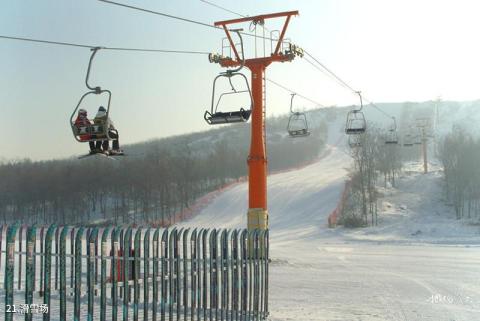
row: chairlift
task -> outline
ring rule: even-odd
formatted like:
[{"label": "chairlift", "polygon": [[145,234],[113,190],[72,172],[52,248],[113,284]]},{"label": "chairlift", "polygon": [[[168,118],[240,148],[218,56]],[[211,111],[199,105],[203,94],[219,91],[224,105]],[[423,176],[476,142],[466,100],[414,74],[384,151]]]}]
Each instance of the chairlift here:
[{"label": "chairlift", "polygon": [[408,133],[404,136],[403,145],[405,147],[412,147],[414,145],[413,142],[412,135],[409,133]]},{"label": "chairlift", "polygon": [[[102,47],[96,47],[91,49],[92,53],[89,62],[85,82],[86,86],[90,91],[86,92],[80,99],[70,117],[70,125],[75,139],[79,142],[85,142],[110,140],[114,139],[109,134],[108,124],[98,122],[94,123],[93,119],[88,119],[89,123],[88,125],[80,125],[75,124],[75,119],[78,111],[87,96],[94,95],[107,95],[106,114],[106,119],[109,119],[111,96],[111,91],[103,89],[99,86],[94,87],[89,84],[89,77],[93,60],[96,54]],[[117,130],[111,130],[114,132]]]},{"label": "chairlift", "polygon": [[291,96],[290,111],[291,114],[289,118],[287,126],[287,130],[291,138],[304,137],[309,136],[310,132],[308,128],[307,118],[305,113],[296,111],[295,113],[293,110],[293,99],[296,94],[292,92]]},{"label": "chairlift", "polygon": [[[244,66],[243,41],[239,30],[231,30],[237,33],[237,34],[240,39],[240,43],[242,55],[242,64],[236,69],[220,73],[213,81],[213,85],[211,105],[210,111],[205,111],[204,118],[207,123],[211,125],[246,122],[249,120],[251,114],[253,103],[253,99],[250,87],[246,76],[239,72]],[[230,95],[243,94],[248,93],[250,100],[250,106],[243,107],[236,111],[224,112],[219,109],[220,103],[223,97]],[[221,78],[226,78],[230,84],[231,90],[230,92],[225,92],[220,95],[215,104],[215,91],[217,80]],[[237,90],[233,84],[232,79],[235,77],[240,78],[246,84],[246,89],[242,90]],[[211,60],[214,58],[210,57],[208,58]]]},{"label": "chairlift", "polygon": [[361,93],[359,90],[358,92],[355,92],[359,95],[360,99],[360,109],[355,109],[348,112],[347,117],[345,131],[347,135],[354,135],[363,134],[366,130],[366,121],[364,115],[362,111],[363,107],[363,103]]},{"label": "chairlift", "polygon": [[393,126],[388,130],[385,142],[385,144],[390,145],[394,145],[398,144],[398,137],[396,129],[397,129],[396,125],[396,121],[395,117],[392,117],[393,121]]}]

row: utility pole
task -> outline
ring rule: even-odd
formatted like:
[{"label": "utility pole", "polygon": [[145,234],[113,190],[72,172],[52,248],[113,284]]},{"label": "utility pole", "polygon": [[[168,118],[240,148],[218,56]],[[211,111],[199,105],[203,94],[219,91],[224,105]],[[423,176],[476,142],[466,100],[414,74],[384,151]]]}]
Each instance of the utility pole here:
[{"label": "utility pole", "polygon": [[428,173],[428,163],[427,146],[428,140],[427,133],[427,129],[429,121],[427,118],[421,118],[417,119],[417,127],[420,129],[422,137],[421,136],[422,146],[422,152],[423,160],[424,174]]},{"label": "utility pole", "polygon": [[422,132],[422,144],[423,154],[424,172],[425,174],[428,173],[428,169],[427,152],[427,139],[425,131],[425,127],[423,127],[421,128]]}]

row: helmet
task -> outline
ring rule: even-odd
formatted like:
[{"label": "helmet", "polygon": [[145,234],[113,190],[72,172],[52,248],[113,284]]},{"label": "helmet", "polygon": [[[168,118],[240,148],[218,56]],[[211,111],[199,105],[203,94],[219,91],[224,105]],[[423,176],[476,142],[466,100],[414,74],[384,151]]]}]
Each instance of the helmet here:
[{"label": "helmet", "polygon": [[79,115],[85,115],[86,116],[87,115],[87,111],[84,109],[80,109],[78,112]]},{"label": "helmet", "polygon": [[99,111],[106,112],[106,109],[102,106],[100,106],[98,110]]}]

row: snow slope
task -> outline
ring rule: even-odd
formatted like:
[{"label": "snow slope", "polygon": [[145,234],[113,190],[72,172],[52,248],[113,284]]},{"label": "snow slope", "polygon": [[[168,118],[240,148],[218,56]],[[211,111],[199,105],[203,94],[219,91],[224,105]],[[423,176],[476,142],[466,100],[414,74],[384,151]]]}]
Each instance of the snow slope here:
[{"label": "snow slope", "polygon": [[[423,177],[417,164],[411,164],[399,181],[398,188],[388,188],[383,191],[385,196],[381,201],[380,226],[357,230],[327,229],[327,218],[338,202],[351,160],[343,145],[340,122],[330,128],[329,145],[318,162],[297,170],[268,176],[268,194],[271,246],[270,308],[272,321],[299,320],[429,320],[434,321],[453,320],[480,321],[480,248],[474,245],[480,243],[479,227],[465,226],[451,218],[451,211],[442,204],[439,184],[441,177],[438,170]],[[181,225],[211,227],[246,227],[248,183],[239,183],[227,189],[215,198],[192,219]]]}]

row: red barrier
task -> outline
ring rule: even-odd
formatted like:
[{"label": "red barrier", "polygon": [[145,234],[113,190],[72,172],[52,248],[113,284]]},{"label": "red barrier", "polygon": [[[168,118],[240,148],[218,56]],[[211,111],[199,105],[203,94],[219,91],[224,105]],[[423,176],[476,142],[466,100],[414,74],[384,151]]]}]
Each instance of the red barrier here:
[{"label": "red barrier", "polygon": [[339,215],[341,215],[348,196],[348,192],[350,187],[351,181],[352,180],[347,180],[346,182],[345,180],[345,185],[339,202],[336,207],[328,217],[328,228],[332,228],[336,227]]}]

